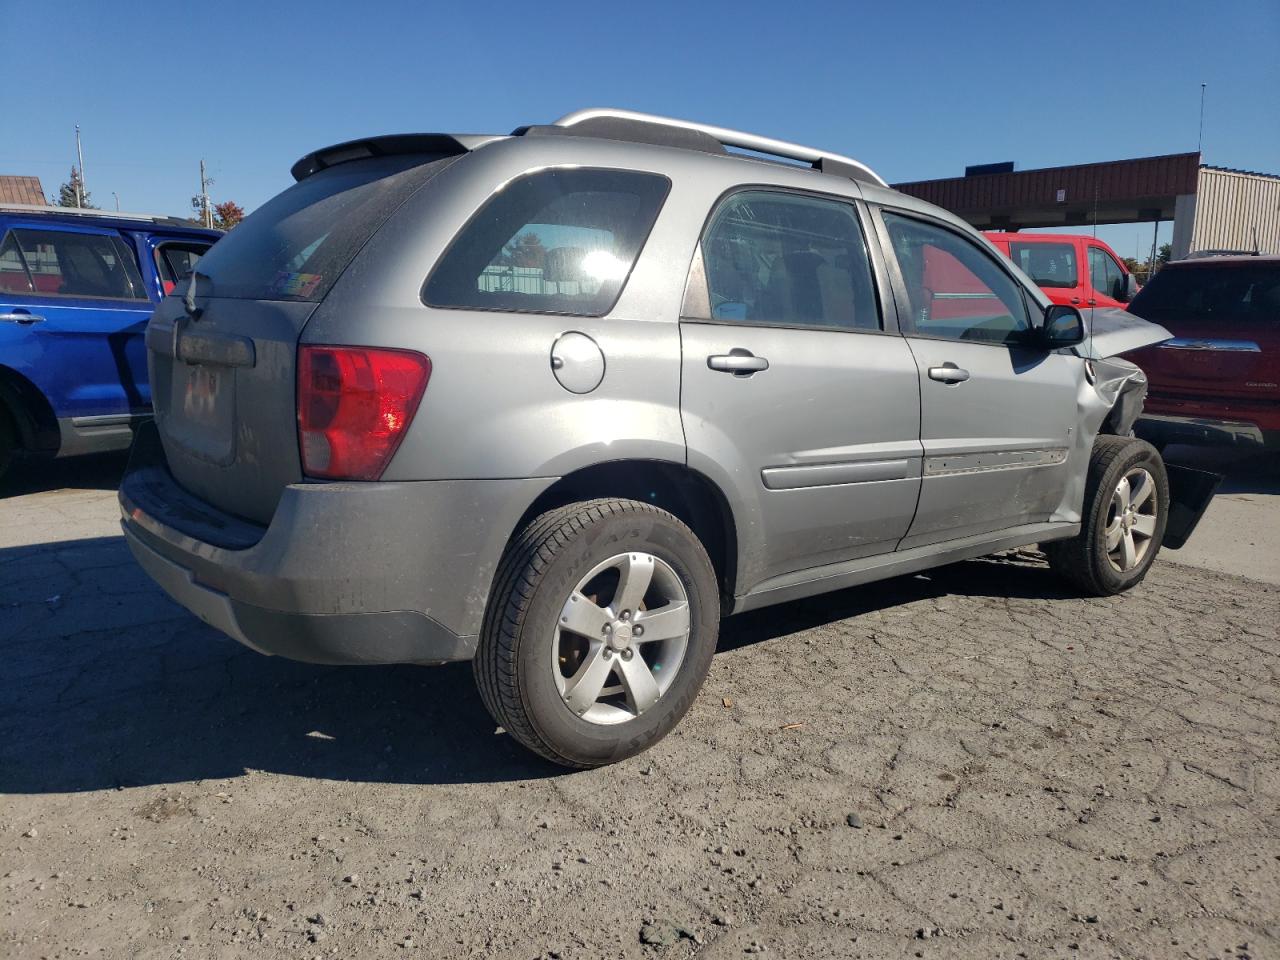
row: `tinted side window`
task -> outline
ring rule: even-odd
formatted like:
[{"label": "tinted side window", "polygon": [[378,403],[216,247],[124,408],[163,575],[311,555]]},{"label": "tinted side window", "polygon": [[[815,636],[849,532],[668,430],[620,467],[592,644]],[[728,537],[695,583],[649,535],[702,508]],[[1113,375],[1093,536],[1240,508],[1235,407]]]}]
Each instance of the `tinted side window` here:
[{"label": "tinted side window", "polygon": [[155,256],[157,268],[166,294],[171,292],[177,283],[189,277],[204,253],[209,249],[209,244],[163,243],[156,247]]},{"label": "tinted side window", "polygon": [[905,284],[914,331],[923,335],[998,344],[1015,343],[1030,327],[1022,288],[984,250],[956,232],[915,219],[885,212],[883,218]]},{"label": "tinted side window", "polygon": [[612,309],[665,200],[671,182],[664,177],[642,172],[596,169],[553,169],[522,176],[491,197],[464,227],[437,264],[424,288],[424,299],[430,306],[600,316]]},{"label": "tinted side window", "polygon": [[776,325],[877,330],[881,326],[867,251],[854,207],[846,203],[778,192],[752,191],[733,194],[723,201],[707,228],[701,243],[712,319]]},{"label": "tinted side window", "polygon": [[1117,300],[1120,292],[1123,279],[1123,274],[1118,265],[1108,253],[1100,248],[1091,246],[1088,249],[1090,267],[1091,285],[1096,292]]},{"label": "tinted side window", "polygon": [[1041,287],[1060,288],[1074,288],[1078,281],[1076,248],[1070,243],[1045,243],[1012,241],[1010,245],[1011,260]]},{"label": "tinted side window", "polygon": [[48,230],[15,229],[13,233],[20,247],[37,294],[112,299],[145,300],[147,296],[132,251],[119,237]]},{"label": "tinted side window", "polygon": [[13,234],[9,232],[0,245],[0,292],[31,294],[33,287]]}]

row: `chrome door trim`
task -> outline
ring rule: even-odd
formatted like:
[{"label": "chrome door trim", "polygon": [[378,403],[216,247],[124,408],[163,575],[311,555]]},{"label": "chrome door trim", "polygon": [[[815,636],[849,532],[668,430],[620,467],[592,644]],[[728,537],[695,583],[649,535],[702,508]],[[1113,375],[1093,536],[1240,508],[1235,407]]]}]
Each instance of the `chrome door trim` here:
[{"label": "chrome door trim", "polygon": [[784,490],[857,483],[908,479],[910,475],[910,461],[906,459],[895,459],[842,463],[808,464],[762,468],[761,475],[764,486],[771,490]]},{"label": "chrome door trim", "polygon": [[1261,349],[1257,343],[1250,341],[1207,338],[1190,338],[1176,337],[1156,345],[1161,349],[1199,351],[1261,353]]}]

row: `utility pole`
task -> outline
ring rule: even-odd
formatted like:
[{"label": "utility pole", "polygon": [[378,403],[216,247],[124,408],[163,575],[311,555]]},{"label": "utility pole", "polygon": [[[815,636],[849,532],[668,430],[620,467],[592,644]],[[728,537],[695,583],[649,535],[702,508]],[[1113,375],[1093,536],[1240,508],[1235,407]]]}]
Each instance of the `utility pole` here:
[{"label": "utility pole", "polygon": [[208,185],[213,182],[206,177],[205,168],[205,162],[202,158],[200,162],[201,200],[201,205],[202,223],[207,228],[212,228],[212,214],[210,206],[210,199],[207,192]]},{"label": "utility pole", "polygon": [[1205,93],[1207,84],[1202,81],[1201,88],[1200,109],[1199,128],[1197,152],[1202,154],[1205,101]]},{"label": "utility pole", "polygon": [[118,194],[116,191],[112,191],[112,194],[115,201],[115,206],[116,212],[120,212],[120,203]]},{"label": "utility pole", "polygon": [[75,127],[75,135],[78,160],[79,167],[76,188],[76,194],[77,208],[82,208],[84,204],[84,169],[80,135],[80,128],[78,124]]}]

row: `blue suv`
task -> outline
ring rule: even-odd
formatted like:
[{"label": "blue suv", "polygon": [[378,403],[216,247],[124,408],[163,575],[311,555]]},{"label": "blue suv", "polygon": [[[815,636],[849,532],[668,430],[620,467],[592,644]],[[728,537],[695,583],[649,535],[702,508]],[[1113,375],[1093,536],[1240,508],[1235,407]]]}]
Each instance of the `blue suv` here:
[{"label": "blue suv", "polygon": [[0,205],[0,476],[18,454],[61,457],[128,448],[139,419],[150,415],[151,403],[144,334],[150,312],[222,234],[171,218],[36,206]]}]

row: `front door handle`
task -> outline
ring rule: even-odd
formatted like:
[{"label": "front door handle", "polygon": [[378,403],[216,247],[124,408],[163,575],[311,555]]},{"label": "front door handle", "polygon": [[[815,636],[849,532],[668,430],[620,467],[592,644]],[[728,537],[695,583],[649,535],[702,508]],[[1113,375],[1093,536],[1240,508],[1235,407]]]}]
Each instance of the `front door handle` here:
[{"label": "front door handle", "polygon": [[713,370],[732,373],[736,376],[746,377],[769,368],[769,363],[766,358],[753,355],[750,351],[740,348],[734,348],[726,355],[712,355],[707,358],[708,367]]},{"label": "front door handle", "polygon": [[1081,302],[1081,298],[1077,297],[1070,298],[1070,305],[1076,305]]},{"label": "front door handle", "polygon": [[46,321],[43,316],[33,314],[23,311],[8,312],[0,313],[0,322],[12,322],[27,325]]},{"label": "front door handle", "polygon": [[928,374],[931,379],[950,385],[954,385],[966,381],[970,378],[970,374],[967,370],[960,368],[953,363],[948,362],[940,366],[929,368]]}]

